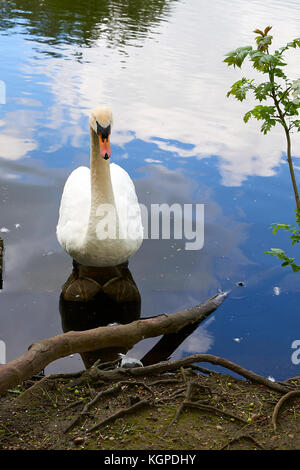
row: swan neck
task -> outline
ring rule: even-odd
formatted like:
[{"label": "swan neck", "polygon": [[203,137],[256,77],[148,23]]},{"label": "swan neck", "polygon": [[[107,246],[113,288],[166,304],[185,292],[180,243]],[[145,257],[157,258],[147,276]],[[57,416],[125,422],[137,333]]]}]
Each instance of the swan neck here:
[{"label": "swan neck", "polygon": [[100,156],[100,152],[99,139],[96,133],[90,128],[91,140],[90,171],[91,173],[91,208],[97,209],[96,205],[103,204],[115,204],[112,184],[111,180],[110,163],[110,159],[106,160]]},{"label": "swan neck", "polygon": [[103,216],[108,213],[109,215],[109,223],[112,225],[114,233],[117,234],[119,229],[119,219],[116,208],[112,184],[109,159],[105,160],[100,154],[99,138],[95,132],[91,128],[91,146],[90,167],[91,189],[91,200],[88,226],[82,249],[89,257],[89,265],[95,265],[94,256],[97,260],[98,244],[103,234],[98,233],[100,223]]}]

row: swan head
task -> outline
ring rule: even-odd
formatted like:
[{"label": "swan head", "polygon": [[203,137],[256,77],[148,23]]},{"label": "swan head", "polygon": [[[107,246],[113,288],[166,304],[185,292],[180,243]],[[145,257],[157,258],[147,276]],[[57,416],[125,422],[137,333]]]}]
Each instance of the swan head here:
[{"label": "swan head", "polygon": [[100,106],[93,109],[90,115],[90,121],[89,119],[91,129],[96,133],[99,139],[100,154],[105,160],[109,159],[111,155],[110,142],[110,136],[113,119],[111,110],[108,107]]}]

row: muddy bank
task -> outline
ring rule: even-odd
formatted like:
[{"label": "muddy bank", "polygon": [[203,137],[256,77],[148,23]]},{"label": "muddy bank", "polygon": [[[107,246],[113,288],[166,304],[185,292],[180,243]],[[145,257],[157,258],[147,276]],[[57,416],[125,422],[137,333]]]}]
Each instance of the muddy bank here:
[{"label": "muddy bank", "polygon": [[291,397],[278,410],[275,432],[272,420],[275,406],[283,395],[264,386],[217,373],[207,375],[189,367],[173,373],[159,374],[155,376],[133,378],[124,374],[124,380],[113,383],[95,382],[77,377],[58,377],[33,383],[28,382],[11,390],[0,399],[0,449],[97,450],[182,450],[203,450],[236,449],[259,450],[300,449],[300,397]]}]

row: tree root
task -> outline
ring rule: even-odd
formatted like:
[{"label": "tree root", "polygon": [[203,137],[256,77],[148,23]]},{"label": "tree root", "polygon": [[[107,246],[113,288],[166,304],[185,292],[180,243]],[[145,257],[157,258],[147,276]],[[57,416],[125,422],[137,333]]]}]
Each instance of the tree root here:
[{"label": "tree root", "polygon": [[300,396],[300,390],[292,390],[281,397],[274,408],[272,416],[272,421],[274,432],[276,432],[277,426],[277,418],[280,410],[285,402],[290,398]]},{"label": "tree root", "polygon": [[191,393],[193,384],[193,382],[189,381],[187,384],[186,391],[185,395],[184,400],[180,405],[177,410],[174,417],[171,422],[170,422],[166,431],[163,436],[164,439],[168,434],[170,430],[174,423],[175,423],[178,421],[179,417],[182,412],[184,406],[184,402],[189,400],[190,398]]},{"label": "tree root", "polygon": [[81,419],[87,415],[89,410],[97,401],[104,396],[105,396],[116,393],[121,389],[121,382],[118,383],[118,384],[98,393],[92,400],[85,404],[84,408],[82,410],[71,423],[69,423],[63,432],[65,434],[74,428],[81,420]]},{"label": "tree root", "polygon": [[229,417],[231,419],[237,420],[245,424],[249,424],[244,419],[232,414],[227,411],[221,410],[215,407],[199,401],[192,401],[190,400],[193,387],[200,386],[202,389],[202,385],[192,381],[189,381],[187,384],[186,391],[184,399],[178,408],[173,419],[172,420],[163,436],[164,439],[167,436],[171,428],[178,420],[183,411],[185,407],[211,412]]},{"label": "tree root", "polygon": [[[171,362],[166,361],[141,368],[142,367],[128,369],[128,374],[134,376],[156,374],[162,372],[180,369],[180,367],[199,362],[208,362],[228,369],[240,375],[249,380],[263,385],[280,393],[285,393],[290,390],[290,387],[285,384],[280,384],[276,382],[273,382],[266,378],[249,370],[248,370],[237,364],[232,362],[227,359],[209,354],[196,354],[191,356]],[[115,371],[121,370],[119,368]]]},{"label": "tree root", "polygon": [[[63,432],[65,434],[75,427],[81,420],[84,417],[89,414],[89,409],[97,403],[102,397],[113,394],[119,392],[124,385],[135,386],[141,386],[150,392],[154,396],[153,390],[143,382],[131,381],[120,381],[115,385],[105,390],[99,392],[92,400],[85,404],[84,408],[82,410],[71,423],[69,423]],[[76,405],[80,404],[80,401],[76,401]],[[68,407],[72,406],[68,405]],[[81,402],[82,404],[82,399]]]},{"label": "tree root", "polygon": [[183,407],[186,407],[193,408],[205,411],[209,411],[226,416],[229,418],[242,422],[244,424],[248,424],[247,421],[227,411],[221,410],[213,406],[204,404],[198,401],[199,402],[184,401],[183,403]]},{"label": "tree root", "polygon": [[[150,375],[157,375],[164,372],[177,370],[184,366],[199,362],[207,362],[224,367],[240,375],[249,380],[263,385],[277,392],[286,393],[290,391],[291,386],[284,383],[273,382],[224,358],[208,354],[197,354],[172,362],[166,361],[156,364],[144,367],[139,367],[128,369],[122,368],[118,368],[111,370],[99,370],[98,367],[93,367],[87,370],[69,374],[55,374],[45,377],[21,394],[18,398],[21,402],[25,395],[30,395],[34,390],[51,382],[51,379],[60,379],[77,378],[78,380],[74,380],[73,386],[85,384],[92,382],[106,382],[119,381],[124,379],[124,375],[130,377],[134,377]],[[300,390],[295,386],[295,390]]]},{"label": "tree root", "polygon": [[109,417],[105,419],[100,421],[88,430],[88,432],[90,432],[94,431],[100,427],[109,423],[121,417],[134,413],[142,408],[146,407],[151,405],[151,401],[147,399],[145,399],[139,401],[133,405],[127,408],[120,410]]},{"label": "tree root", "polygon": [[218,450],[223,450],[230,446],[233,443],[238,441],[242,439],[249,440],[255,444],[256,446],[262,448],[260,449],[265,449],[262,444],[261,444],[250,435],[248,434],[243,434],[231,439],[222,447]]}]

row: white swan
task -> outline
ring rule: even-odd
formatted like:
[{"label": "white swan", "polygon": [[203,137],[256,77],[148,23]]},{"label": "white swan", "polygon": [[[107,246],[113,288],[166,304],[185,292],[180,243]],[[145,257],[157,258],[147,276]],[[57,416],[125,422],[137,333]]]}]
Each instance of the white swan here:
[{"label": "white swan", "polygon": [[138,250],[143,240],[143,231],[140,208],[138,202],[133,183],[126,171],[114,163],[110,164],[110,135],[112,123],[112,114],[108,107],[96,107],[91,113],[89,122],[91,142],[90,169],[82,166],[73,171],[66,181],[62,196],[57,227],[57,238],[60,244],[74,260],[85,266],[115,266],[124,262]]}]

